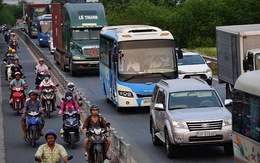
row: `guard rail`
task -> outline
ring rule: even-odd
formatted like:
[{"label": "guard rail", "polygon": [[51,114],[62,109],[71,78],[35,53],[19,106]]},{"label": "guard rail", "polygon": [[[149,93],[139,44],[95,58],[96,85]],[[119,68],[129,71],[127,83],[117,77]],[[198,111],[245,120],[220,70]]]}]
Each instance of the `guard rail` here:
[{"label": "guard rail", "polygon": [[[45,64],[49,67],[51,72],[54,79],[53,81],[60,84],[58,88],[61,93],[61,94],[65,94],[65,92],[67,89],[67,85],[69,81],[66,78],[60,71],[51,61],[48,57],[45,56],[35,43],[33,43],[28,35],[17,29],[12,30],[23,40],[32,52],[35,57],[38,58],[44,58]],[[114,128],[112,128],[110,134],[109,132],[111,139],[111,144],[112,162],[129,163],[131,163],[131,148],[130,144],[126,143],[123,138],[124,137],[119,137],[118,133],[117,132]],[[83,117],[80,119],[85,119],[88,114],[89,116],[90,112],[90,103],[76,87],[75,90],[76,96],[76,100],[78,99],[82,99],[83,103],[82,104]]]}]

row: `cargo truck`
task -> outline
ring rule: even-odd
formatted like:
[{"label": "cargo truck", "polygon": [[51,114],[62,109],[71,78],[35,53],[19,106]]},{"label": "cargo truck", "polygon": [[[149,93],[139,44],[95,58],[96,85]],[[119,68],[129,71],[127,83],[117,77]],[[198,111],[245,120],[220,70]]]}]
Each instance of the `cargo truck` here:
[{"label": "cargo truck", "polygon": [[64,4],[52,4],[53,36],[53,42],[56,49],[54,53],[54,59],[63,71],[69,70],[72,76],[74,76],[79,72],[98,71],[99,67],[99,47],[100,31],[108,23],[106,23],[104,7],[101,3],[68,3]]},{"label": "cargo truck", "polygon": [[45,14],[50,14],[50,11],[49,4],[28,4],[27,7],[27,15],[26,20],[29,32],[28,32],[30,37],[37,37],[38,34],[37,29],[37,17],[40,16],[44,15]]},{"label": "cargo truck", "polygon": [[216,27],[216,43],[217,49],[218,71],[218,77],[219,83],[226,83],[226,98],[232,98],[233,94],[233,90],[235,82],[240,75],[246,72],[255,70],[260,69],[260,24],[250,24],[248,25],[242,25],[224,26],[220,26]]}]

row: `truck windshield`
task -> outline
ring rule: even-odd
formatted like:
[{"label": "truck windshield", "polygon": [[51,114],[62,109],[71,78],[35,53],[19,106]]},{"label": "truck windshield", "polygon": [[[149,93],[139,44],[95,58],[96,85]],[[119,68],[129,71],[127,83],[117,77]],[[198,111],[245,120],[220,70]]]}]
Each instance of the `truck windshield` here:
[{"label": "truck windshield", "polygon": [[259,70],[260,68],[260,53],[257,53],[255,56],[255,66],[256,70]]},{"label": "truck windshield", "polygon": [[174,92],[170,94],[169,101],[169,110],[180,109],[195,108],[199,108],[206,107],[204,108],[213,107],[222,107],[222,105],[218,97],[217,96],[215,91],[208,90],[204,91],[203,90],[199,91],[192,91],[178,92]]},{"label": "truck windshield", "polygon": [[85,40],[83,39],[92,40],[92,39],[96,40],[100,39],[100,33],[101,29],[97,28],[93,29],[73,29],[72,32],[72,36],[73,40]]}]

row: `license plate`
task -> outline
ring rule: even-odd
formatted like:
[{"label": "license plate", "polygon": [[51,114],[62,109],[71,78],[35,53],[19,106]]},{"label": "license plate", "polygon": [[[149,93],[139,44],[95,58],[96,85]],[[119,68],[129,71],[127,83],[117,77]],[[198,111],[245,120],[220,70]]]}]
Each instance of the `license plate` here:
[{"label": "license plate", "polygon": [[200,76],[190,76],[190,78],[200,78]]},{"label": "license plate", "polygon": [[197,132],[197,137],[201,137],[212,136],[216,136],[216,133],[214,132]]}]

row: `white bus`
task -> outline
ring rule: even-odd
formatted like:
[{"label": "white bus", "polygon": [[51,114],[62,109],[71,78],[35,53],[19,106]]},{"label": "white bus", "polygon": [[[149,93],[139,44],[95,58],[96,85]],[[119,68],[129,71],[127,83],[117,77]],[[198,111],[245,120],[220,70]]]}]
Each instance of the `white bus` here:
[{"label": "white bus", "polygon": [[247,72],[239,77],[236,82],[234,88],[233,104],[232,117],[233,139],[234,157],[234,162],[256,163],[260,163],[260,70],[255,71]]},{"label": "white bus", "polygon": [[179,55],[176,55],[175,45],[173,35],[168,31],[164,31],[157,27],[145,25],[123,25],[121,26],[115,26],[105,27],[101,30],[100,41],[100,68],[99,66],[101,86],[102,90],[106,96],[108,102],[111,101],[115,104],[118,111],[125,107],[145,107],[150,105],[151,96],[156,83],[161,79],[174,79],[178,78],[178,70],[176,56],[182,57],[182,51],[178,50]]}]

